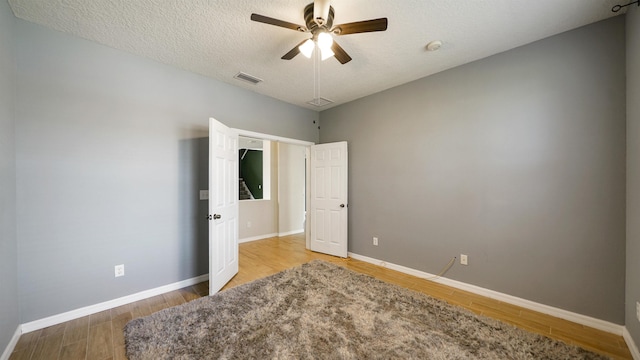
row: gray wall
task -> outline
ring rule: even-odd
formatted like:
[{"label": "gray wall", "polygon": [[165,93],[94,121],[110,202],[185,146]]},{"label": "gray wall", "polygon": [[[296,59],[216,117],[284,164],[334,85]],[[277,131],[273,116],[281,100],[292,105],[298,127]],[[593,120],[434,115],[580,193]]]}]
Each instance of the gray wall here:
[{"label": "gray wall", "polygon": [[[17,222],[19,249],[19,287],[22,323],[190,278],[207,272],[206,206],[198,200],[198,187],[202,186],[203,148],[202,138],[207,136],[208,118],[213,117],[233,127],[311,141],[318,141],[317,113],[187,72],[16,19],[18,77],[16,141],[17,171]],[[114,278],[113,269],[115,264],[125,264],[125,278]]]},{"label": "gray wall", "polygon": [[16,211],[16,197],[15,193],[16,185],[15,148],[14,136],[15,124],[14,108],[15,98],[15,59],[13,34],[14,16],[6,1],[0,1],[0,356],[16,331],[19,322],[18,313],[17,268]]},{"label": "gray wall", "polygon": [[[619,17],[568,32],[345,104],[321,113],[320,142],[349,141],[349,251],[432,273],[438,273],[451,258],[462,253],[469,255],[469,266],[454,265],[447,277],[537,302],[618,323],[624,324],[625,234],[625,18]],[[372,236],[379,236],[379,247],[372,246]]]},{"label": "gray wall", "polygon": [[626,274],[626,327],[637,345],[640,346],[640,323],[636,317],[636,302],[640,301],[640,8],[631,5],[626,15],[627,71],[627,211],[626,215],[627,223]]}]

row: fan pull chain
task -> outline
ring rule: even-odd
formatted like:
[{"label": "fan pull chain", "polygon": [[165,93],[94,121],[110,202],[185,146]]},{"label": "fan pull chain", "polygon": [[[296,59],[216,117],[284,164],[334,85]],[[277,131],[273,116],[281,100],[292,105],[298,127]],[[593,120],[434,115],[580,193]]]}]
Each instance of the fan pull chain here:
[{"label": "fan pull chain", "polygon": [[319,92],[320,94],[319,74],[320,56],[320,52],[315,50],[314,55],[315,53],[314,60],[314,102],[317,104],[321,103],[320,102],[320,97]]}]

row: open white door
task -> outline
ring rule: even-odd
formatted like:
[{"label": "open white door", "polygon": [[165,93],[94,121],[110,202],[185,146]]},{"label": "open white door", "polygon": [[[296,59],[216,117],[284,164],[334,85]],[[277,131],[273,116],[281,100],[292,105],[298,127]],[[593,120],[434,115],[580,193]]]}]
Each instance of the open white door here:
[{"label": "open white door", "polygon": [[310,172],[311,191],[310,198],[310,223],[310,250],[346,258],[348,254],[347,241],[348,207],[347,201],[348,197],[347,190],[348,181],[347,142],[332,143],[315,145],[311,146]]},{"label": "open white door", "polygon": [[211,117],[209,123],[209,252],[209,282],[210,296],[216,293],[238,273],[238,136],[236,132]]}]

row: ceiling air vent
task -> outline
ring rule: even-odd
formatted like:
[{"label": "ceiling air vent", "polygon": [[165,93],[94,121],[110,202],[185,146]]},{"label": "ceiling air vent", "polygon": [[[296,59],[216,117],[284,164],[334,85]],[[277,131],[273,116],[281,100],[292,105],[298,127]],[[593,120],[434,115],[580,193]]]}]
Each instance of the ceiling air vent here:
[{"label": "ceiling air vent", "polygon": [[318,107],[326,106],[327,105],[333,103],[333,101],[322,97],[318,98],[316,98],[312,100],[307,102],[307,103],[315,106]]},{"label": "ceiling air vent", "polygon": [[241,72],[240,72],[234,76],[234,78],[248,82],[254,85],[255,85],[263,81],[262,79],[258,78],[248,74]]}]

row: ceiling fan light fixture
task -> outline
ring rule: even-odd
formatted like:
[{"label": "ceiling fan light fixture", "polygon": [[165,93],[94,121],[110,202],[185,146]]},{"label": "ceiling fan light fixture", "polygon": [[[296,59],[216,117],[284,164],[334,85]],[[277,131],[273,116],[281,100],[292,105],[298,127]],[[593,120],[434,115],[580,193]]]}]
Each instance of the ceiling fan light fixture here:
[{"label": "ceiling fan light fixture", "polygon": [[313,41],[310,38],[301,45],[299,47],[300,52],[307,58],[311,58],[315,45]]},{"label": "ceiling fan light fixture", "polygon": [[322,51],[329,50],[330,50],[333,44],[333,39],[331,35],[329,33],[325,32],[320,32],[317,37],[317,40],[318,46]]},{"label": "ceiling fan light fixture", "polygon": [[326,49],[321,48],[321,60],[323,61],[329,58],[334,56],[336,54],[330,49],[332,48],[324,48]]}]

